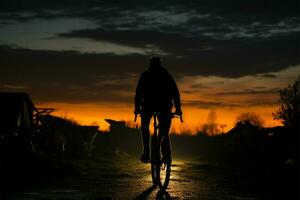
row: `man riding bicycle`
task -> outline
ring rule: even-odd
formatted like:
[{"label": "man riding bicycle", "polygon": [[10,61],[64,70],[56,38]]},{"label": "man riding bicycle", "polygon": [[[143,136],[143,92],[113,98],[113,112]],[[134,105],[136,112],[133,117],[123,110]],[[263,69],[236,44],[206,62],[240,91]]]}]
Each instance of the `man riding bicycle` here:
[{"label": "man riding bicycle", "polygon": [[182,115],[181,105],[180,100],[180,95],[176,83],[172,77],[165,68],[161,65],[161,61],[159,57],[151,57],[149,60],[149,69],[142,73],[139,79],[136,90],[135,101],[135,107],[134,114],[141,114],[141,122],[143,145],[143,152],[141,156],[141,161],[144,163],[148,163],[150,159],[149,136],[149,125],[153,112],[159,112],[158,121],[159,119],[159,143],[162,142],[162,163],[172,163],[171,154],[170,144],[169,137],[169,130],[171,125],[172,113],[172,108],[175,104],[175,115]]}]

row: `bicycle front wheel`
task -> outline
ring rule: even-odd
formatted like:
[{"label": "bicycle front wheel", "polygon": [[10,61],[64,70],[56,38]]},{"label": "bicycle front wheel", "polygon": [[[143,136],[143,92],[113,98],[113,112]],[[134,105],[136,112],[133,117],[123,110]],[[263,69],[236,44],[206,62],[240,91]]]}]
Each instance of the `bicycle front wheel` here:
[{"label": "bicycle front wheel", "polygon": [[157,181],[159,186],[161,190],[166,190],[168,186],[170,178],[171,169],[171,165],[170,163],[166,164],[160,163],[162,164],[158,164],[157,166],[159,170],[157,170]]}]

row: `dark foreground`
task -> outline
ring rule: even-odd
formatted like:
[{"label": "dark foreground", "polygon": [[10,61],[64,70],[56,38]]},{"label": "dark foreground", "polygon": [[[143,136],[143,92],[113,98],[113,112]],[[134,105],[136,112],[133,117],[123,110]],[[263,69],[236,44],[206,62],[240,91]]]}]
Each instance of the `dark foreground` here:
[{"label": "dark foreground", "polygon": [[0,199],[25,200],[30,199],[34,200],[41,199],[47,200],[58,199],[90,200],[113,199],[200,199],[223,200],[230,199],[234,200],[287,199],[297,199],[295,188],[285,187],[291,183],[287,183],[276,181],[281,177],[268,177],[267,171],[262,171],[254,176],[253,171],[249,168],[249,173],[242,172],[237,168],[227,167],[197,160],[175,160],[172,167],[171,180],[169,187],[166,192],[161,192],[156,188],[152,187],[151,179],[149,170],[150,166],[137,162],[137,159],[128,157],[121,159],[94,161],[73,161],[66,165],[68,169],[53,171],[46,177],[43,176],[32,178],[28,175],[24,175],[20,181],[11,174],[12,178],[4,183],[1,180],[1,190]]}]

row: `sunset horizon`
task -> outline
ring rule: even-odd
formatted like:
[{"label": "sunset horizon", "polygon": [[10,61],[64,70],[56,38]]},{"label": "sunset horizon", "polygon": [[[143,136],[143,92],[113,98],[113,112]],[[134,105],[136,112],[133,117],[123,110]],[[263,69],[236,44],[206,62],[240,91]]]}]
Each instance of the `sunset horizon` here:
[{"label": "sunset horizon", "polygon": [[65,8],[63,2],[40,4],[30,0],[29,2],[5,3],[0,10],[0,56],[0,92],[26,92],[32,97],[35,104],[42,107],[52,107],[57,110],[52,114],[70,117],[84,124],[99,124],[102,130],[107,130],[108,125],[104,122],[104,118],[129,121],[133,121],[134,98],[137,82],[141,73],[148,69],[148,58],[154,55],[161,57],[162,64],[174,78],[178,86],[181,97],[185,121],[182,125],[174,119],[175,129],[197,129],[206,122],[209,110],[216,109],[219,124],[227,124],[226,131],[233,127],[236,117],[245,112],[255,112],[265,120],[265,126],[280,126],[280,121],[274,121],[272,114],[280,104],[279,90],[285,88],[295,80],[300,73],[299,50],[299,37],[300,23],[295,6],[277,2],[268,7],[266,2],[259,5],[250,1],[245,3],[232,2],[228,4],[215,0],[215,3],[207,1],[201,2],[177,2],[167,1],[163,3],[158,1],[148,2],[86,2],[79,0]]},{"label": "sunset horizon", "polygon": [[1,0],[0,15],[0,199],[15,200],[25,199],[112,200],[200,200],[242,200],[300,199],[300,7],[299,0],[156,0]]},{"label": "sunset horizon", "polygon": [[[278,106],[268,107],[258,107],[231,109],[218,108],[204,109],[187,108],[183,107],[184,114],[183,116],[184,122],[182,123],[177,119],[172,119],[171,133],[182,134],[189,133],[193,135],[202,130],[202,125],[209,123],[207,117],[212,109],[217,113],[216,125],[226,125],[223,133],[225,133],[234,127],[236,122],[237,117],[243,113],[254,113],[259,115],[264,121],[263,127],[269,127],[282,126],[281,122],[274,119],[273,114],[279,109],[279,104]],[[125,121],[128,125],[133,127],[137,125],[140,126],[140,119],[134,123],[133,104],[124,109],[124,106],[117,106],[111,109],[107,109],[107,113],[102,111],[104,106],[95,104],[73,104],[51,103],[46,104],[37,104],[36,108],[54,108],[52,115],[67,119],[73,120],[81,125],[93,125],[99,126],[99,130],[104,131],[109,131],[109,125],[104,119],[111,119],[119,121]]]}]

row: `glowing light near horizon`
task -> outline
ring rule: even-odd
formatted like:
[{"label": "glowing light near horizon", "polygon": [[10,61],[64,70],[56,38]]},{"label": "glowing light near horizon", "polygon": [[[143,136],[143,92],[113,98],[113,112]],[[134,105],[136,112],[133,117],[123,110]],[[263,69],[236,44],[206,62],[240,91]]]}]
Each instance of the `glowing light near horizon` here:
[{"label": "glowing light near horizon", "polygon": [[[178,82],[179,89],[182,95],[184,118],[184,123],[180,123],[180,120],[174,119],[172,123],[171,132],[182,133],[196,133],[207,120],[208,114],[211,108],[215,108],[217,115],[217,124],[222,125],[226,125],[225,133],[233,127],[236,119],[241,113],[248,112],[253,112],[259,115],[264,119],[266,127],[281,125],[279,121],[275,121],[272,114],[278,109],[279,93],[273,89],[285,87],[300,74],[300,65],[287,68],[281,71],[271,73],[277,78],[271,78],[265,77],[261,74],[254,76],[248,76],[237,78],[228,78],[212,76],[207,77],[199,76],[185,77]],[[116,120],[125,121],[132,126],[136,126],[137,124],[133,122],[134,117],[133,110],[133,103],[117,103],[113,102],[85,103],[72,104],[70,103],[53,103],[37,105],[43,107],[52,107],[58,109],[53,114],[63,117],[72,118],[82,124],[91,125],[99,125],[101,130],[107,130],[109,126],[104,119],[108,118]],[[186,93],[185,91],[192,88],[193,84],[201,86],[191,93]],[[255,95],[248,91],[253,88],[257,89]],[[128,95],[133,97],[133,93],[123,95]],[[264,93],[264,91],[272,91],[268,93]],[[240,87],[235,91],[237,85]],[[197,103],[193,105],[193,100]]]},{"label": "glowing light near horizon", "polygon": [[[54,104],[41,104],[37,107],[52,107],[58,109],[52,114],[59,116],[73,119],[83,125],[96,125],[100,126],[100,130],[106,131],[109,127],[109,125],[104,119],[108,118],[116,120],[125,121],[129,124],[134,126],[140,123],[133,123],[134,117],[133,110],[133,106],[131,105],[114,104],[113,106],[110,106],[98,104],[67,104],[58,103]],[[242,108],[228,109],[224,108],[216,109],[217,117],[217,124],[226,124],[227,126],[224,130],[225,132],[231,129],[234,125],[235,120],[237,116],[244,112],[254,112],[261,116],[265,121],[265,126],[268,127],[280,125],[280,122],[273,120],[272,114],[277,108],[277,106],[271,106],[267,107],[266,106],[262,107],[248,107]],[[171,132],[175,132],[178,134],[191,132],[193,134],[199,130],[203,124],[207,122],[207,116],[211,109],[202,109],[191,107],[183,107],[184,115],[184,123],[180,123],[179,119],[174,119],[172,122]]]}]

